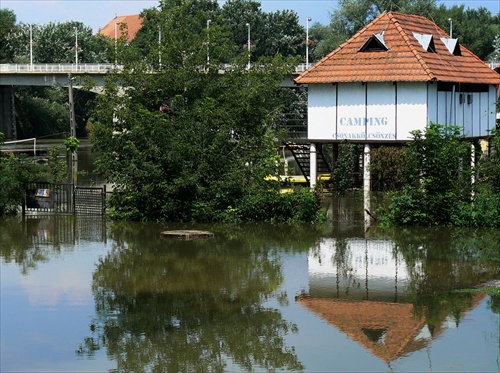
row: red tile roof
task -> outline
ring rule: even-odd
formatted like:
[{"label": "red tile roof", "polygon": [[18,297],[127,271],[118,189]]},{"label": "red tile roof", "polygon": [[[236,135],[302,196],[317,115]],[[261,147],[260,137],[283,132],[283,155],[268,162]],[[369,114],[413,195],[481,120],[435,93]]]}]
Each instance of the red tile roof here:
[{"label": "red tile roof", "polygon": [[115,37],[115,26],[116,22],[121,23],[117,27],[117,34],[118,38],[127,33],[127,43],[134,39],[137,33],[142,27],[142,18],[138,15],[129,15],[127,16],[118,16],[113,19],[99,31],[99,34],[106,36],[112,39],[116,38]]},{"label": "red tile roof", "polygon": [[[492,84],[500,85],[500,75],[494,71],[470,51],[460,45],[461,55],[454,55],[440,38],[450,38],[447,34],[433,22],[426,18],[421,16],[391,12],[384,12],[372,22],[361,30],[354,36],[324,58],[317,64],[296,78],[295,82],[299,84],[316,83],[401,81],[436,81],[463,83]],[[413,33],[431,35],[435,52],[426,50]],[[388,50],[376,51],[359,51],[373,35],[378,35],[374,43],[382,47],[386,46]]]}]

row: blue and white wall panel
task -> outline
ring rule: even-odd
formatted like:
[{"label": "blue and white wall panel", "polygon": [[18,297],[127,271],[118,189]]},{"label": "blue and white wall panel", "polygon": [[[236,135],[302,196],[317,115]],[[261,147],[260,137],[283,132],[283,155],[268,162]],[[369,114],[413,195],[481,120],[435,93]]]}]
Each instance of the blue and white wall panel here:
[{"label": "blue and white wall panel", "polygon": [[409,140],[413,137],[410,132],[414,130],[424,130],[427,125],[428,110],[427,93],[427,84],[424,82],[397,82],[397,120],[396,127],[397,135],[396,140]]},{"label": "blue and white wall panel", "polygon": [[366,85],[359,83],[339,83],[337,86],[338,103],[337,110],[337,120],[335,129],[330,137],[336,140],[353,140],[366,139],[365,119],[366,117]]},{"label": "blue and white wall panel", "polygon": [[336,104],[337,98],[335,86],[323,84],[311,84],[308,88],[308,139],[331,139],[332,133],[334,132],[336,121]]},{"label": "blue and white wall panel", "polygon": [[366,140],[396,140],[397,134],[396,118],[397,108],[395,104],[397,88],[393,83],[389,82],[385,83],[371,83],[367,84],[366,117]]},{"label": "blue and white wall panel", "polygon": [[430,82],[382,82],[372,83],[309,84],[308,118],[308,139],[315,141],[340,141],[344,140],[377,142],[406,141],[411,140],[411,130],[424,130],[429,122],[460,126],[464,137],[475,138],[487,136],[495,126],[495,103],[497,95],[495,86],[462,86],[458,84]]}]

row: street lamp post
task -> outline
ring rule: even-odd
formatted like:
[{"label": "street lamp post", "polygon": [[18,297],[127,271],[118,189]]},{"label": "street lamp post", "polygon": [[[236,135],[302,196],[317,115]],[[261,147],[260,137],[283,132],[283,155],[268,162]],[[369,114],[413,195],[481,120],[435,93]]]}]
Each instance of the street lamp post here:
[{"label": "street lamp post", "polygon": [[209,46],[210,40],[209,29],[211,21],[209,18],[207,21],[207,68],[209,67],[209,63],[210,59],[209,54]]},{"label": "street lamp post", "polygon": [[74,28],[75,34],[75,60],[76,70],[78,70],[78,31],[77,27]]},{"label": "street lamp post", "polygon": [[250,23],[247,22],[246,25],[248,29],[248,38],[247,42],[248,54],[248,67],[247,65],[248,70],[250,70],[251,64],[250,60],[251,44],[250,27]]},{"label": "street lamp post", "polygon": [[453,38],[453,25],[452,18],[447,19],[449,20],[450,24],[450,39]]},{"label": "street lamp post", "polygon": [[33,70],[33,47],[32,30],[32,24],[30,24],[29,27],[30,45],[30,70]]},{"label": "street lamp post", "polygon": [[159,56],[159,69],[161,69],[161,62],[162,64],[161,58],[161,54],[162,50],[161,45],[161,29],[159,26],[158,31],[158,40]]},{"label": "street lamp post", "polygon": [[313,19],[310,17],[307,18],[306,27],[306,69],[310,68],[309,67],[309,22]]},{"label": "street lamp post", "polygon": [[118,30],[118,24],[119,26],[121,22],[115,22],[115,66],[117,63],[117,46]]}]

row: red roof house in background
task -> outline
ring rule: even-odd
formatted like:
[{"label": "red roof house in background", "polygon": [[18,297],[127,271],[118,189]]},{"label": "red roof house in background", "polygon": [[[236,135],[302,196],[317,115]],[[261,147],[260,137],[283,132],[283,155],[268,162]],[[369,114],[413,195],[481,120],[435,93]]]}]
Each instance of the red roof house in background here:
[{"label": "red roof house in background", "polygon": [[[392,12],[384,12],[350,39],[294,80],[296,84],[308,84],[308,131],[307,138],[310,143],[310,170],[311,186],[316,182],[316,145],[323,143],[336,143],[346,140],[365,143],[365,154],[369,153],[370,143],[402,143],[412,140],[411,131],[416,130],[424,131],[429,122],[460,126],[464,138],[473,140],[487,137],[496,124],[496,103],[500,81],[500,75],[426,17]],[[365,174],[365,181],[369,184],[369,175]]]},{"label": "red roof house in background", "polygon": [[126,16],[117,16],[102,28],[98,33],[113,39],[115,38],[115,26],[116,28],[116,37],[119,38],[126,34],[126,41],[129,42],[134,39],[137,33],[142,27],[142,18],[138,15],[130,15]]}]

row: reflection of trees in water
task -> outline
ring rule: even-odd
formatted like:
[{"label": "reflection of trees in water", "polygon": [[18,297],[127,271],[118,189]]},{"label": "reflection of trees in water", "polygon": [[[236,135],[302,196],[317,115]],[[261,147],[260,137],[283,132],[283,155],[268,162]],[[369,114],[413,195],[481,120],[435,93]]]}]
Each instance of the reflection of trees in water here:
[{"label": "reflection of trees in water", "polygon": [[[277,291],[282,280],[278,241],[271,238],[269,244],[262,229],[234,232],[230,237],[219,235],[210,240],[188,241],[146,240],[147,234],[136,234],[129,228],[114,236],[116,243],[108,255],[100,260],[93,276],[93,289],[96,305],[96,321],[91,325],[92,337],[85,340],[79,353],[92,355],[93,350],[106,347],[108,355],[116,360],[120,371],[224,371],[229,361],[247,371],[257,366],[270,370],[280,369],[291,370],[303,369],[292,348],[285,345],[285,336],[296,331],[296,326],[283,319],[279,310],[262,307],[262,302],[273,296],[282,297]],[[316,235],[305,235],[314,240]]]},{"label": "reflection of trees in water", "polygon": [[72,251],[76,245],[83,241],[100,242],[105,241],[105,220],[99,217],[83,217],[48,215],[29,215],[4,218],[0,218],[0,254],[6,262],[15,262],[20,266],[22,274],[26,274],[32,269],[36,269],[39,262],[47,262],[53,257],[58,255],[63,251]]},{"label": "reflection of trees in water", "polygon": [[500,239],[500,234],[499,230],[485,229],[429,228],[399,228],[379,231],[395,242],[395,247],[403,256],[407,267],[410,279],[411,300],[415,307],[416,312],[425,316],[430,327],[436,325],[449,316],[458,324],[464,311],[473,307],[478,298],[471,293],[458,292],[454,290],[477,287],[486,282],[499,278],[500,272],[500,254],[498,250],[498,243]]},{"label": "reflection of trees in water", "polygon": [[[7,263],[13,262],[19,265],[22,274],[25,275],[31,270],[37,268],[38,263],[43,262],[47,262],[49,258],[60,251],[60,243],[54,229],[54,221],[46,218],[37,219],[22,217],[11,217],[7,218],[1,218],[0,225],[0,254]],[[51,245],[45,244],[49,236],[50,237]]]}]

